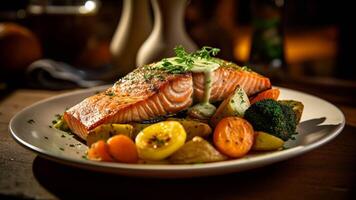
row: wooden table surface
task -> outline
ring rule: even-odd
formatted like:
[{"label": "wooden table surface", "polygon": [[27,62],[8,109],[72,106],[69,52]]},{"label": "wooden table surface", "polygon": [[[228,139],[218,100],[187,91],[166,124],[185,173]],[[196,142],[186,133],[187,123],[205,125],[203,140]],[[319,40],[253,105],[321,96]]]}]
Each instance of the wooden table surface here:
[{"label": "wooden table surface", "polygon": [[40,157],[15,142],[8,131],[8,123],[12,116],[23,108],[45,98],[61,93],[66,91],[57,92],[40,90],[31,90],[19,89],[11,93],[1,100],[0,107],[0,199],[6,198],[53,199],[75,197],[83,199],[91,199],[95,198],[106,199],[115,197],[151,199],[355,199],[356,179],[356,106],[353,92],[333,95],[327,94],[320,94],[320,88],[313,86],[302,87],[298,84],[290,84],[290,87],[319,95],[334,103],[344,112],[347,122],[345,127],[341,134],[329,143],[317,149],[298,157],[261,168],[238,173],[220,176],[172,180],[133,178],[94,172],[79,169],[56,163]]}]

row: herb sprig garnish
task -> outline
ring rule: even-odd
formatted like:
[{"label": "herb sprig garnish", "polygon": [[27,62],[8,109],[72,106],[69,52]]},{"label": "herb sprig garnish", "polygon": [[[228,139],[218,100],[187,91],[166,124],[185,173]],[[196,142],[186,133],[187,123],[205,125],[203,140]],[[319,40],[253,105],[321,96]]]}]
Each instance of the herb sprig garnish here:
[{"label": "herb sprig garnish", "polygon": [[174,48],[175,54],[176,54],[176,58],[174,59],[178,64],[170,62],[167,58],[165,58],[161,60],[162,64],[158,66],[158,69],[164,70],[168,73],[176,74],[185,73],[191,70],[194,64],[194,60],[197,59],[204,59],[209,60],[213,57],[211,56],[216,56],[220,50],[221,49],[205,46],[201,48],[201,49],[197,51],[192,53],[188,53],[183,46],[179,45]]},{"label": "herb sprig garnish", "polygon": [[179,74],[184,73],[188,71],[192,68],[193,65],[191,64],[188,65],[183,63],[186,61],[180,60],[179,62],[177,57],[176,61],[180,64],[174,64],[171,62],[166,58],[161,60],[162,64],[163,65],[158,66],[158,70],[159,69],[166,71],[168,73],[175,74]]},{"label": "herb sprig garnish", "polygon": [[190,54],[186,52],[183,46],[180,45],[176,47],[175,46],[174,50],[177,57],[175,60],[176,61],[179,63],[184,64],[190,67],[194,64],[194,53],[190,53]]},{"label": "herb sprig garnish", "polygon": [[199,50],[193,54],[195,55],[193,56],[198,57],[203,59],[207,59],[207,60],[211,59],[212,56],[216,56],[220,51],[220,49],[207,46],[203,46],[201,50]]}]

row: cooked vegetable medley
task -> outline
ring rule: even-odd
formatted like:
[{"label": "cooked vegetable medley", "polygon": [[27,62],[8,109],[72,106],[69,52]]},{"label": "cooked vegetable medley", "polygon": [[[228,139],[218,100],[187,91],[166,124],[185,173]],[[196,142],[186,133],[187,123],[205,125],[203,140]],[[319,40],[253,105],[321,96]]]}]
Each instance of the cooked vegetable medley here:
[{"label": "cooked vegetable medley", "polygon": [[[189,116],[179,117],[168,117],[162,121],[157,123],[104,124],[94,129],[88,137],[87,143],[90,148],[87,153],[87,159],[98,161],[130,163],[153,163],[190,164],[215,162],[242,157],[252,151],[265,151],[282,150],[285,141],[293,139],[296,133],[296,126],[299,122],[303,111],[303,103],[292,100],[279,100],[278,102],[276,97],[270,98],[260,98],[267,95],[256,95],[259,99],[251,105],[245,93],[241,88],[237,88],[235,92],[221,103],[210,121],[194,119]],[[67,131],[68,129],[64,122],[59,117],[55,127]],[[279,89],[273,89],[275,93]]]},{"label": "cooked vegetable medley", "polygon": [[[155,70],[165,70],[169,73],[177,74],[188,73],[199,73],[205,76],[204,81],[201,82],[200,92],[204,94],[197,103],[193,98],[190,107],[167,116],[159,116],[148,121],[138,120],[128,123],[117,124],[113,123],[102,124],[90,130],[85,139],[89,148],[87,152],[87,158],[96,161],[128,163],[144,163],[187,164],[208,163],[241,158],[252,151],[271,151],[282,150],[285,142],[295,138],[297,126],[301,118],[304,107],[302,103],[294,100],[278,100],[280,89],[269,87],[260,92],[249,93],[248,89],[244,90],[242,86],[238,85],[216,102],[210,102],[210,92],[217,94],[212,85],[212,72],[218,68],[220,61],[210,57],[215,55],[219,51],[214,48],[206,47],[192,54],[187,53],[181,47],[176,49],[177,57],[162,60]],[[69,131],[70,123],[66,124],[61,115],[53,123],[55,128],[65,131]],[[157,77],[148,77],[149,73],[143,79],[157,79]],[[246,70],[242,68],[238,70]]]}]

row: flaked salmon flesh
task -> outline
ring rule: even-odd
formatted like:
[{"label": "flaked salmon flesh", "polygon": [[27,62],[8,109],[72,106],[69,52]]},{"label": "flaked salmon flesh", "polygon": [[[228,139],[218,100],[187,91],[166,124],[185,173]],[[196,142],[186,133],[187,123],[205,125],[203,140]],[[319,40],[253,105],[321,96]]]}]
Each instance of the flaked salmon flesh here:
[{"label": "flaked salmon flesh", "polygon": [[[119,80],[112,87],[101,93],[91,96],[69,109],[64,114],[64,119],[72,131],[80,137],[85,140],[89,132],[101,124],[137,122],[150,119],[184,110],[191,106],[194,102],[198,102],[202,100],[204,95],[204,81],[205,77],[203,73],[170,74],[160,70],[155,70],[145,67],[140,67]],[[250,96],[272,87],[269,79],[254,72],[237,67],[234,63],[223,62],[222,66],[215,70],[212,75],[212,88],[210,98],[210,102],[214,102],[223,100],[229,96],[238,86],[242,87],[249,97]]]}]

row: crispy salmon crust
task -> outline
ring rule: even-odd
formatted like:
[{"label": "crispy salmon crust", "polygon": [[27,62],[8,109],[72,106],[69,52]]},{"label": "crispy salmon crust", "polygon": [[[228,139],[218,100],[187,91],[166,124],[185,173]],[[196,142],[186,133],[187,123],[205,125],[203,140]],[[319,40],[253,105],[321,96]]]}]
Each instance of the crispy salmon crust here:
[{"label": "crispy salmon crust", "polygon": [[[114,86],[101,93],[88,97],[78,104],[67,110],[64,114],[64,119],[72,131],[80,137],[85,140],[90,130],[91,130],[102,124],[111,123],[125,123],[146,120],[171,113],[175,113],[188,108],[195,102],[202,100],[204,93],[204,74],[200,73],[170,74],[160,70],[152,70],[146,66],[138,68],[115,83]],[[269,79],[249,70],[244,70],[229,62],[222,62],[222,66],[213,72],[212,79],[212,88],[210,102],[220,101],[224,99],[232,93],[238,85],[244,89],[249,96],[272,87]]]}]

